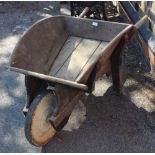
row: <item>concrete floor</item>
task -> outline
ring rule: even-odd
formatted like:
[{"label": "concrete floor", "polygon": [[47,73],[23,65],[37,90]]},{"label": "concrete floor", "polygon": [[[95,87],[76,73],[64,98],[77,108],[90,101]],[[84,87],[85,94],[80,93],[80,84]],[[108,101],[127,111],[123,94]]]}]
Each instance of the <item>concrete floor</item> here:
[{"label": "concrete floor", "polygon": [[69,123],[65,130],[57,134],[51,142],[42,148],[35,147],[28,143],[24,134],[24,118],[22,114],[22,109],[26,100],[26,95],[24,83],[24,76],[17,73],[11,72],[6,68],[9,64],[9,59],[16,44],[21,36],[27,28],[40,19],[54,15],[60,14],[62,13],[69,14],[69,11],[66,7],[62,8],[58,2],[20,2],[4,3],[0,2],[0,73],[1,71],[0,80],[0,101],[1,99],[0,108],[0,152],[77,152],[155,152],[155,129],[154,125],[150,125],[149,112],[154,111],[155,97],[154,91],[155,85],[155,81],[152,77],[140,75],[128,77],[124,87],[123,94],[120,96],[116,96],[111,89],[111,80],[104,77],[96,83],[96,88],[92,95],[91,95],[80,103],[75,110]]}]

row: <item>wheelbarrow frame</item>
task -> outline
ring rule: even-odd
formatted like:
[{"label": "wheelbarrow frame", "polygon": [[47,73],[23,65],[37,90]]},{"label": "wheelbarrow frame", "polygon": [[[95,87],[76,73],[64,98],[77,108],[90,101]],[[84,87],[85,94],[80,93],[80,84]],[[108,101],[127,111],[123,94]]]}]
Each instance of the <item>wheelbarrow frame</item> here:
[{"label": "wheelbarrow frame", "polygon": [[[133,35],[138,28],[146,21],[146,17],[145,17],[135,25],[127,24],[123,24],[125,25],[124,29],[113,38],[106,47],[103,52],[99,55],[94,60],[80,75],[75,81],[71,81],[51,76],[46,75],[42,73],[38,73],[32,70],[27,70],[19,67],[15,65],[15,58],[16,50],[18,49],[18,45],[16,46],[15,51],[12,56],[10,66],[10,70],[25,74],[25,80],[28,98],[28,102],[27,109],[31,104],[31,103],[37,94],[41,91],[47,89],[47,86],[53,86],[57,99],[57,108],[56,112],[52,115],[50,119],[55,129],[59,128],[64,119],[70,115],[75,105],[81,96],[87,92],[91,93],[93,89],[93,86],[96,80],[100,78],[105,74],[112,74],[113,83],[113,87],[116,92],[120,94],[123,83],[122,78],[122,70],[121,72],[122,64],[122,53],[123,49],[127,42]],[[86,24],[93,20],[85,19],[76,19],[72,17],[65,17],[67,20],[71,20],[70,18],[74,20],[73,24],[77,20],[82,21],[87,21]],[[96,39],[102,39],[102,36],[97,32],[99,36],[95,35]],[[101,23],[103,21],[94,20],[92,22]],[[91,38],[89,34],[87,34],[87,38]],[[81,35],[84,35],[81,31]],[[110,22],[114,25],[115,23]],[[21,42],[19,40],[19,45]],[[25,34],[29,33],[29,31]],[[55,18],[57,17],[52,17]]]}]

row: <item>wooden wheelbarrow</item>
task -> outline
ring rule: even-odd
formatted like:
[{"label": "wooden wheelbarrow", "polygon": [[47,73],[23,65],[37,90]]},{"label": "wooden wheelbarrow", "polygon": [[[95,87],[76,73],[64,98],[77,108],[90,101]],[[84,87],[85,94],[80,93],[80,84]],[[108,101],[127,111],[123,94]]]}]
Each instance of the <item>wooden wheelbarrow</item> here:
[{"label": "wooden wheelbarrow", "polygon": [[102,77],[106,73],[111,73],[113,80],[113,87],[116,92],[120,93],[122,85],[121,78],[121,53],[125,44],[126,40],[131,38],[131,37],[142,24],[146,21],[146,16],[135,25],[118,23],[103,21],[78,18],[63,16],[56,16],[41,20],[35,24],[25,33],[16,46],[11,57],[10,70],[25,74],[25,82],[27,91],[28,101],[26,108],[25,135],[29,142],[34,145],[39,146],[45,145],[54,136],[56,132],[61,130],[66,123],[77,101],[87,92],[91,93],[94,87],[94,84],[97,79]]}]

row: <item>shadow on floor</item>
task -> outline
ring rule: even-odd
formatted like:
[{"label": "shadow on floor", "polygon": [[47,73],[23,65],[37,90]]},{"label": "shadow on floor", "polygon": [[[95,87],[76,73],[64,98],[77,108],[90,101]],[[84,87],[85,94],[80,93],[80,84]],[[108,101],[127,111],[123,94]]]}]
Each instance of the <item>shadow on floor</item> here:
[{"label": "shadow on floor", "polygon": [[51,142],[42,148],[42,152],[155,152],[154,144],[155,134],[151,132],[146,123],[146,114],[148,113],[141,109],[138,109],[131,100],[127,97],[123,95],[117,96],[113,93],[110,87],[103,96],[99,96],[97,97],[93,95],[89,96],[85,103],[87,111],[86,117],[87,117],[86,121],[82,124],[80,128],[71,132],[63,131],[57,134]]}]

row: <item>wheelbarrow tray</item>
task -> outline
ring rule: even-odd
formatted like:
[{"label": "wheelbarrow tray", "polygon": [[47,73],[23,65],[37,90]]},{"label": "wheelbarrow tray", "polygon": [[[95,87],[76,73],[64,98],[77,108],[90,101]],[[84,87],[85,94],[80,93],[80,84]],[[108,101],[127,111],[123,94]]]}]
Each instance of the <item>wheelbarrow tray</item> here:
[{"label": "wheelbarrow tray", "polygon": [[100,68],[98,71],[98,77],[102,76],[106,71],[105,63],[106,65],[110,56],[113,51],[121,39],[125,34],[129,33],[132,28],[132,25],[128,24],[117,23],[104,21],[85,19],[77,18],[66,16],[57,16],[48,18],[42,20],[33,25],[23,36],[19,42],[16,46],[13,52],[10,65],[12,70],[47,80],[54,82],[63,84],[86,90],[87,88],[86,83],[93,68],[96,63],[100,63]]}]

